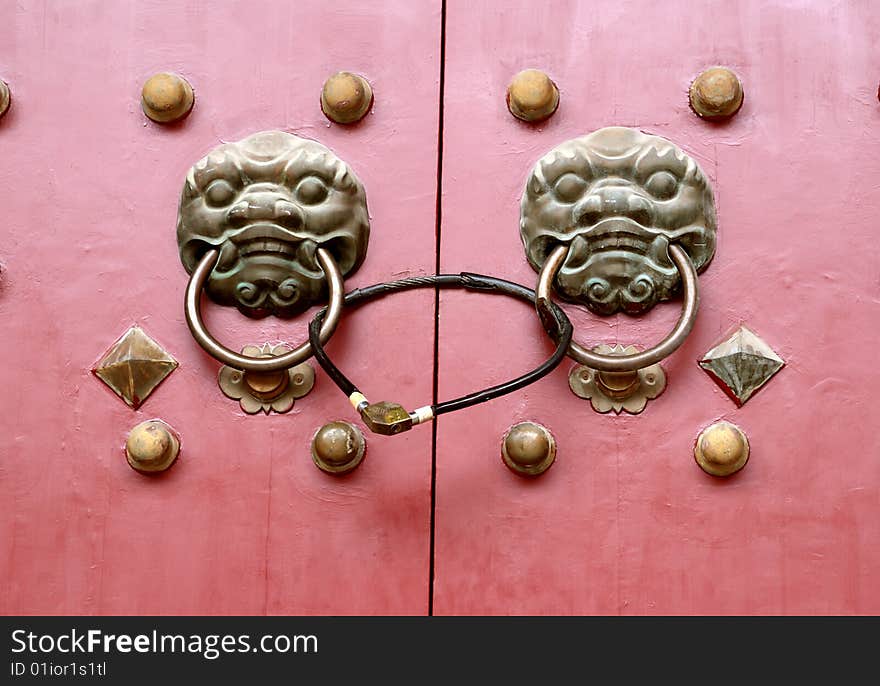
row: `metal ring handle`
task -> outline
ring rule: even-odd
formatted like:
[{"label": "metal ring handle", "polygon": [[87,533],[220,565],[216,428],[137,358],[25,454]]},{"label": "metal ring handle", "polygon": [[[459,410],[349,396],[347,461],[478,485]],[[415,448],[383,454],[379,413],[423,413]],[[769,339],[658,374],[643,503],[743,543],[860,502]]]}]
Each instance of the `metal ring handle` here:
[{"label": "metal ring handle", "polygon": [[[639,370],[661,361],[681,346],[694,325],[699,302],[698,277],[693,263],[685,250],[675,243],[669,245],[669,254],[679,273],[682,282],[683,300],[682,312],[676,326],[660,343],[649,349],[635,354],[617,356],[597,354],[572,341],[568,354],[572,359],[593,369],[606,372],[625,372]],[[549,298],[552,285],[568,253],[569,249],[567,245],[558,245],[548,256],[541,270],[536,291],[538,298]]]},{"label": "metal ring handle", "polygon": [[[279,356],[267,358],[256,358],[233,352],[217,341],[208,331],[201,318],[200,296],[209,275],[219,259],[219,250],[209,250],[199,261],[192,273],[185,293],[185,309],[186,321],[195,340],[213,358],[226,365],[247,372],[270,372],[288,369],[303,362],[312,356],[312,347],[308,340],[294,350]],[[322,344],[328,341],[338,325],[343,305],[344,291],[343,276],[336,262],[326,249],[318,247],[316,253],[318,262],[327,277],[329,285],[329,299],[328,312],[320,331],[320,339]]]}]

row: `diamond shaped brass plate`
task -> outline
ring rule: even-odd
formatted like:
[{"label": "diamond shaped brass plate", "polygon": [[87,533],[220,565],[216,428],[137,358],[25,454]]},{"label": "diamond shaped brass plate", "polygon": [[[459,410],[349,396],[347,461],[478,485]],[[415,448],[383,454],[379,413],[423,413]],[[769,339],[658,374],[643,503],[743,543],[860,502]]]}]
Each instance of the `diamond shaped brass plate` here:
[{"label": "diamond shaped brass plate", "polygon": [[153,391],[178,365],[177,361],[142,330],[137,326],[132,326],[106,353],[92,371],[99,378],[106,384],[129,406],[136,409],[146,400]]},{"label": "diamond shaped brass plate", "polygon": [[763,341],[753,332],[742,324],[734,333],[707,352],[699,364],[739,406],[743,405],[756,391],[770,380],[786,363]]}]

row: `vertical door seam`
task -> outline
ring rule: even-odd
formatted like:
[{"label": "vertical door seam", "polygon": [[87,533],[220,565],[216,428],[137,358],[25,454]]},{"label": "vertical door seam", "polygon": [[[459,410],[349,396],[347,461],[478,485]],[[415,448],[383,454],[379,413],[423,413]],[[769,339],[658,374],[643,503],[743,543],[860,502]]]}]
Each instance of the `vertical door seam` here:
[{"label": "vertical door seam", "polygon": [[[441,265],[442,185],[443,179],[444,115],[445,59],[446,35],[446,0],[441,0],[439,95],[438,107],[437,167],[435,222],[435,274],[439,274]],[[436,487],[437,435],[437,424],[436,420],[431,423],[432,438],[431,459],[431,482],[429,546],[428,615],[433,616],[435,569],[435,533]],[[434,325],[433,360],[432,404],[438,403],[439,343],[439,317],[440,295],[439,287],[434,288]]]}]

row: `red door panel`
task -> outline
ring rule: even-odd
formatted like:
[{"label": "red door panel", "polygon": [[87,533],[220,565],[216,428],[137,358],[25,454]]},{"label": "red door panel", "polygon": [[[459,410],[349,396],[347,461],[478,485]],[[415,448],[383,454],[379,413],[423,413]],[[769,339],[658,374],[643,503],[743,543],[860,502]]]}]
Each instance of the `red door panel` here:
[{"label": "red door panel", "polygon": [[[640,415],[599,415],[567,388],[571,361],[526,391],[440,419],[437,440],[434,610],[439,614],[530,613],[684,614],[743,613],[877,613],[880,593],[872,580],[880,567],[878,404],[872,398],[880,374],[873,362],[880,324],[877,226],[880,113],[876,94],[880,8],[875,3],[691,2],[455,2],[447,6],[441,263],[443,271],[473,270],[535,284],[519,239],[519,201],[533,164],[558,143],[608,125],[630,126],[669,138],[698,160],[714,185],[719,227],[715,259],[699,280],[702,301],[695,328],[683,346],[665,361],[668,389]],[[441,295],[439,371],[440,398],[507,377],[546,355],[550,346],[529,307],[452,291]],[[786,366],[740,410],[695,363],[727,330],[746,323],[785,360]],[[568,305],[582,342],[650,345],[660,340],[678,317],[680,300],[673,300],[640,317],[597,317]],[[528,481],[509,472],[500,461],[500,440],[507,427],[524,419],[543,423],[559,441],[557,463],[542,476]],[[721,418],[735,423],[748,434],[752,455],[744,471],[726,480],[709,477],[694,464],[693,449],[699,430]],[[688,85],[700,71],[717,63],[737,71],[745,87],[745,105],[729,123],[713,124],[696,117],[687,104]],[[561,89],[560,109],[543,124],[525,124],[510,116],[504,92],[513,74],[527,67],[543,68]]]},{"label": "red door panel", "polygon": [[[351,416],[343,398],[320,372],[314,390],[286,415],[246,415],[217,388],[218,365],[195,344],[183,319],[183,293],[187,282],[175,241],[177,204],[187,169],[215,146],[265,129],[281,129],[324,143],[349,164],[366,187],[373,234],[365,262],[348,287],[386,280],[390,273],[422,274],[434,272],[440,4],[397,2],[106,2],[4,3],[0,76],[11,85],[13,105],[0,124],[5,215],[0,242],[3,391],[0,438],[0,489],[4,514],[0,529],[0,611],[9,614],[302,614],[424,613],[428,605],[431,431],[417,431],[384,443],[369,436],[365,463],[348,477],[334,478],[315,469],[308,450],[313,433],[327,421]],[[370,379],[372,392],[417,405],[432,394],[433,295],[423,291],[346,316],[330,349],[354,376]],[[131,410],[89,372],[106,349],[135,322],[181,363],[136,412]],[[180,460],[162,477],[146,477],[129,469],[122,448],[133,425],[157,416],[180,432]],[[307,318],[250,320],[235,311],[207,303],[207,323],[230,348],[278,340],[298,345],[305,335]],[[324,79],[342,68],[362,73],[372,82],[376,105],[362,123],[347,127],[331,124],[321,113],[319,98]],[[196,106],[184,123],[163,127],[146,119],[138,106],[141,86],[152,73],[178,71],[194,85]],[[404,337],[408,354],[396,360],[394,374],[380,373],[364,350],[396,345]]]}]

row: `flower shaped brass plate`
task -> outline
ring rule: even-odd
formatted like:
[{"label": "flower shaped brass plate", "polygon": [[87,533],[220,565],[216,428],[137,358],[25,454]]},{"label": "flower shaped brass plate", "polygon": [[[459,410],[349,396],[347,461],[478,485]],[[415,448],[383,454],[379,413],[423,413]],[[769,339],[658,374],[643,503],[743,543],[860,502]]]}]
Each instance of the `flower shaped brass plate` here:
[{"label": "flower shaped brass plate", "polygon": [[[622,411],[632,414],[638,414],[643,411],[648,401],[657,397],[665,390],[666,381],[665,374],[659,363],[634,372],[625,372],[613,373],[601,372],[582,365],[573,368],[569,376],[569,384],[572,391],[581,398],[589,399],[595,412],[606,413],[613,411],[618,414]],[[592,350],[597,353],[626,355],[639,352],[638,347],[617,345],[613,346],[602,344]]]},{"label": "flower shaped brass plate", "polygon": [[[285,413],[292,409],[296,400],[308,394],[314,385],[315,377],[314,369],[307,362],[285,370],[264,373],[244,372],[225,365],[219,371],[218,382],[223,393],[228,397],[239,401],[242,410],[248,414],[255,414],[261,411],[267,414],[271,412]],[[242,354],[254,357],[272,357],[291,351],[290,347],[286,345],[271,346],[267,343],[261,346],[249,345],[242,349]]]}]

